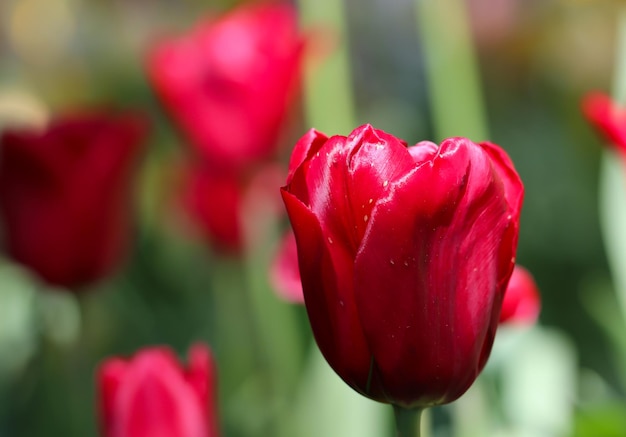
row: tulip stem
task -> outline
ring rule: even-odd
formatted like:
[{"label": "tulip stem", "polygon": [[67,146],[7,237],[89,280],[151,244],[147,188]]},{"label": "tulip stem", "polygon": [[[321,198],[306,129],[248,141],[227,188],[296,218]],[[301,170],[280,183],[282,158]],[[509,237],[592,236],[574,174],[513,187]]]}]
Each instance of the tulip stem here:
[{"label": "tulip stem", "polygon": [[420,437],[421,433],[421,423],[422,409],[407,409],[394,405],[394,414],[396,423],[397,437]]},{"label": "tulip stem", "polygon": [[[312,53],[307,58],[305,81],[305,102],[306,124],[323,132],[346,135],[356,126],[356,120],[349,52],[348,27],[344,2],[331,0],[298,0],[301,21],[321,43],[331,47],[323,47],[324,53]],[[324,59],[320,64],[320,57]],[[327,104],[332,100],[332,105]]]},{"label": "tulip stem", "polygon": [[485,140],[488,136],[486,117],[482,95],[482,88],[477,59],[472,41],[466,2],[462,0],[414,0],[417,20],[417,28],[422,41],[430,104],[437,142],[451,136],[464,136],[476,141]]}]

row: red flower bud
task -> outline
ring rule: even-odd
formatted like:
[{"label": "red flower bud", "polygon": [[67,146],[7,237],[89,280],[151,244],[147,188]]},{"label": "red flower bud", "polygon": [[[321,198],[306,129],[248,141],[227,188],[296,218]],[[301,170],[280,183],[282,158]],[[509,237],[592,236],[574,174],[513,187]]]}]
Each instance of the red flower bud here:
[{"label": "red flower bud", "polygon": [[507,287],[505,294],[500,317],[500,323],[506,323],[524,325],[532,325],[537,320],[541,307],[539,291],[532,275],[523,267],[516,265]]},{"label": "red flower bud", "polygon": [[148,73],[156,93],[181,131],[208,162],[221,170],[246,168],[274,152],[283,121],[300,80],[304,38],[298,31],[296,11],[287,4],[242,6],[216,21],[206,20],[200,23],[192,31],[176,40],[162,41],[152,51],[148,60]]},{"label": "red flower bud", "polygon": [[587,119],[602,136],[626,159],[626,109],[616,103],[608,96],[599,92],[591,92],[582,99],[582,107],[583,113]]},{"label": "red flower bud", "polygon": [[406,407],[422,407],[452,402],[467,390],[484,366],[489,355],[498,323],[503,296],[514,266],[523,189],[522,184],[508,156],[498,146],[488,143],[476,144],[464,138],[447,139],[439,146],[426,141],[410,147],[395,137],[367,125],[355,129],[349,137],[335,136],[330,138],[312,129],[296,145],[291,158],[289,175],[282,194],[296,238],[305,302],[313,332],[320,349],[331,366],[352,387],[369,398]]},{"label": "red flower bud", "polygon": [[172,352],[167,348],[149,348],[139,351],[130,361],[114,357],[102,363],[98,375],[102,437],[215,437],[219,436],[214,397],[216,378],[213,359],[209,349],[200,343],[190,349],[188,369],[181,368]]},{"label": "red flower bud", "polygon": [[31,268],[50,284],[68,287],[78,287],[99,279],[108,274],[122,259],[129,239],[130,217],[130,184],[141,143],[147,128],[145,119],[130,115],[116,116],[101,114],[79,114],[56,120],[43,131],[6,130],[0,138],[0,204],[8,252],[13,258]]}]

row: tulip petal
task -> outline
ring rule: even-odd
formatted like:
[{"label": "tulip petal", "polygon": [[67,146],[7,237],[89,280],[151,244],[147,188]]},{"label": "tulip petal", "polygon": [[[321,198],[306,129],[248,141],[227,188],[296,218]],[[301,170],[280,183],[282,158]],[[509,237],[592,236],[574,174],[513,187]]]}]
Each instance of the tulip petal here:
[{"label": "tulip petal", "polygon": [[490,142],[483,142],[479,144],[490,157],[493,165],[496,167],[496,171],[504,184],[505,195],[507,201],[516,216],[521,210],[524,194],[524,189],[520,178],[509,156],[498,146]]},{"label": "tulip petal", "polygon": [[621,107],[608,96],[600,92],[591,92],[584,97],[582,101],[582,109],[583,113],[588,120],[607,141],[621,153],[626,157],[626,108]]},{"label": "tulip petal", "polygon": [[328,138],[326,135],[314,129],[310,129],[304,136],[302,136],[296,144],[292,152],[289,163],[289,170],[287,178],[287,184],[290,184],[293,178],[294,173],[301,165],[304,161],[319,151]]},{"label": "tulip petal", "polygon": [[292,194],[283,189],[281,191],[297,241],[299,263],[307,312],[316,341],[324,357],[346,383],[358,391],[372,398],[380,398],[381,394],[378,385],[371,383],[370,367],[371,354],[365,341],[357,313],[353,293],[352,256],[330,236],[323,233],[321,224],[311,210]]},{"label": "tulip petal", "polygon": [[444,141],[432,161],[423,164],[391,187],[389,195],[376,206],[355,262],[355,294],[360,318],[365,335],[383,379],[386,392],[393,402],[407,407],[438,404],[454,400],[466,390],[478,374],[490,349],[503,291],[497,288],[504,277],[507,281],[511,271],[501,272],[500,258],[513,258],[511,246],[501,242],[511,226],[510,208],[506,201],[503,184],[487,153],[470,141],[458,138]]},{"label": "tulip petal", "polygon": [[349,200],[350,213],[345,213],[347,217],[355,228],[355,238],[359,243],[364,235],[374,206],[380,198],[386,196],[391,184],[413,169],[415,164],[404,142],[382,131],[374,129],[371,125],[366,125],[356,129],[348,138],[347,147],[354,152],[349,161],[345,193],[333,193],[334,198],[344,196]]},{"label": "tulip petal", "polygon": [[541,305],[539,291],[532,275],[523,267],[516,265],[507,287],[504,298],[500,315],[499,323],[507,323],[521,325],[532,325],[537,319],[539,315]]},{"label": "tulip petal", "polygon": [[299,171],[295,172],[290,185],[290,191],[310,208],[320,221],[324,234],[351,250],[354,257],[368,223],[372,209],[380,197],[385,196],[391,184],[415,166],[411,156],[402,142],[381,131],[373,129],[370,125],[364,125],[354,130],[350,137],[335,136],[330,138],[315,153],[312,147],[305,165],[301,165]]},{"label": "tulip petal", "polygon": [[152,349],[143,351],[136,355],[125,376],[124,384],[119,387],[115,426],[110,437],[169,437],[173,436],[196,437],[205,437],[207,433],[205,406],[201,406],[197,396],[185,381],[175,357],[166,349]]},{"label": "tulip petal", "polygon": [[438,148],[436,144],[429,141],[423,141],[413,146],[409,147],[408,150],[416,164],[420,164],[429,161],[436,155]]}]

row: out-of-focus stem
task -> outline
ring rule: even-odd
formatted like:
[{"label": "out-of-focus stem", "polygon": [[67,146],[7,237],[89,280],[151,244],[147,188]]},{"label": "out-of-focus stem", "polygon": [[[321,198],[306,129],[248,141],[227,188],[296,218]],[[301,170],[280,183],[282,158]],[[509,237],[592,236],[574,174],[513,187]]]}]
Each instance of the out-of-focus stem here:
[{"label": "out-of-focus stem", "polygon": [[437,141],[450,136],[464,136],[476,141],[486,140],[488,135],[477,63],[469,27],[464,0],[415,0],[418,32],[423,44],[425,68],[432,116]]},{"label": "out-of-focus stem", "polygon": [[396,423],[397,437],[421,437],[421,421],[422,409],[406,409],[394,405],[394,414]]},{"label": "out-of-focus stem", "polygon": [[304,27],[311,31],[314,41],[313,49],[317,46],[318,50],[309,50],[305,75],[305,108],[307,124],[321,131],[331,135],[338,134],[346,135],[356,127],[353,99],[353,90],[350,66],[347,26],[344,1],[339,0],[298,0],[301,21]]}]

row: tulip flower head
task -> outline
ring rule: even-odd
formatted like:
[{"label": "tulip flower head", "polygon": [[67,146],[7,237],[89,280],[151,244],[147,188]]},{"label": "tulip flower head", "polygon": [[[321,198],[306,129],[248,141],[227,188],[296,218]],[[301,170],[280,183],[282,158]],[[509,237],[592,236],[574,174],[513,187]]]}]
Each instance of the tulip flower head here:
[{"label": "tulip flower head", "polygon": [[426,407],[454,401],[467,390],[485,365],[492,346],[505,290],[514,267],[523,186],[509,158],[502,149],[491,143],[476,144],[465,138],[450,138],[439,145],[424,141],[410,148],[402,141],[369,125],[356,128],[349,136],[328,137],[312,129],[296,145],[292,154],[287,182],[281,191],[295,235],[306,309],[316,341],[329,364],[351,387],[369,398],[407,408]]},{"label": "tulip flower head", "polygon": [[20,129],[4,131],[0,139],[0,205],[7,249],[14,259],[29,267],[51,285],[73,288],[82,286],[105,277],[116,267],[124,256],[129,241],[131,184],[136,162],[147,127],[144,119],[130,114],[116,116],[92,113],[71,115],[59,118],[42,131]]},{"label": "tulip flower head", "polygon": [[274,153],[281,127],[300,81],[304,38],[298,31],[296,11],[288,4],[243,5],[217,20],[204,20],[187,34],[177,39],[160,41],[150,53],[147,67],[149,77],[156,93],[178,127],[201,157],[220,170],[241,170]]},{"label": "tulip flower head", "polygon": [[98,375],[102,437],[215,437],[219,436],[214,397],[216,379],[215,368],[210,350],[204,345],[198,344],[190,349],[188,367],[184,369],[170,350],[162,347],[147,348],[140,351],[130,360],[115,358],[108,359],[101,365]]}]

